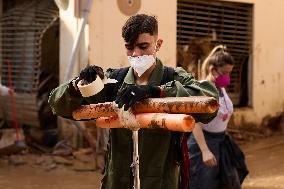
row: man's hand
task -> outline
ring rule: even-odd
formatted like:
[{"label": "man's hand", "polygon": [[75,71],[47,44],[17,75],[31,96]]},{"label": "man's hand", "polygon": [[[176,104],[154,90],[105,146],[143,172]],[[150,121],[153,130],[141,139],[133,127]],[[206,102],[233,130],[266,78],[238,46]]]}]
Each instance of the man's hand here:
[{"label": "man's hand", "polygon": [[208,149],[204,150],[202,150],[202,155],[203,161],[207,166],[212,167],[217,165],[217,161],[213,153]]},{"label": "man's hand", "polygon": [[151,97],[155,98],[160,97],[160,93],[161,91],[160,87],[147,85],[129,85],[131,86],[127,86],[125,89],[118,93],[117,97],[115,101],[119,108],[121,108],[124,104],[124,109],[125,111],[129,109],[129,107],[132,107],[136,102],[146,98],[150,98]]},{"label": "man's hand", "polygon": [[92,65],[93,66],[88,66],[81,71],[79,76],[79,80],[82,80],[83,82],[83,84],[87,84],[92,82],[96,80],[97,76],[99,76],[102,80],[104,77],[103,69],[102,68],[98,66]]}]

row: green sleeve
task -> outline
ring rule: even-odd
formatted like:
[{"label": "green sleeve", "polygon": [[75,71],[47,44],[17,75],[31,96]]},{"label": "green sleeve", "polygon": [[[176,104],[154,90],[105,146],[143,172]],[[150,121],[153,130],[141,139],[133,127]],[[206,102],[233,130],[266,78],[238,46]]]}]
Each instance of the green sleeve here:
[{"label": "green sleeve", "polygon": [[[104,88],[102,91],[95,95],[86,98],[82,97],[80,91],[73,86],[73,79],[71,82],[63,84],[56,88],[51,91],[48,101],[53,113],[54,114],[65,118],[72,119],[72,112],[76,109],[85,104],[92,104],[105,102],[107,97],[106,97]],[[108,70],[106,74],[107,78],[108,76],[112,70]]]},{"label": "green sleeve", "polygon": [[71,82],[63,84],[56,88],[52,90],[49,97],[48,102],[52,110],[53,114],[66,118],[72,119],[72,114],[73,110],[77,109],[80,105],[82,105],[84,100],[79,91],[75,89]]},{"label": "green sleeve", "polygon": [[[191,74],[187,72],[183,69],[178,67],[175,71],[174,81],[169,82],[162,86],[162,87],[164,91],[164,95],[169,97],[170,96],[182,97],[191,96],[207,96],[216,98],[217,100],[219,99],[218,92],[215,86],[211,82],[207,81],[203,81],[201,82],[196,80]],[[202,113],[198,114],[190,114],[195,118],[196,122],[208,123],[209,122],[216,116],[217,112],[217,110],[215,113],[209,114]]]}]

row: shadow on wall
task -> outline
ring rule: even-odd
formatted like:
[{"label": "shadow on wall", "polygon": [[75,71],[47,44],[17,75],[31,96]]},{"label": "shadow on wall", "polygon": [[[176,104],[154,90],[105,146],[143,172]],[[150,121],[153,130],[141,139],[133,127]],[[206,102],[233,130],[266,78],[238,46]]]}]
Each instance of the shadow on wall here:
[{"label": "shadow on wall", "polygon": [[284,111],[283,111],[278,113],[278,114],[274,116],[268,115],[263,118],[260,125],[256,125],[255,123],[249,123],[245,121],[244,117],[242,117],[242,120],[240,125],[235,125],[233,119],[234,121],[234,114],[233,114],[231,119],[227,130],[233,137],[234,138],[239,141],[251,141],[258,138],[263,138],[268,137],[274,135],[284,134]]}]

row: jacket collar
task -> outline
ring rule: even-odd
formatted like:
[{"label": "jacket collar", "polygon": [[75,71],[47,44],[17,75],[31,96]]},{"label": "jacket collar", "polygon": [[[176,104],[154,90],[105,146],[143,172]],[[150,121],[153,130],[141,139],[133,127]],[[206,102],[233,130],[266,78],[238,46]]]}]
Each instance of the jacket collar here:
[{"label": "jacket collar", "polygon": [[[148,81],[148,85],[152,85],[156,86],[159,85],[162,79],[164,71],[160,71],[164,69],[164,67],[161,61],[157,57],[156,59],[156,64],[154,69],[150,76],[149,80]],[[124,80],[125,83],[128,84],[135,84],[134,73],[134,71],[132,67],[131,66]]]}]

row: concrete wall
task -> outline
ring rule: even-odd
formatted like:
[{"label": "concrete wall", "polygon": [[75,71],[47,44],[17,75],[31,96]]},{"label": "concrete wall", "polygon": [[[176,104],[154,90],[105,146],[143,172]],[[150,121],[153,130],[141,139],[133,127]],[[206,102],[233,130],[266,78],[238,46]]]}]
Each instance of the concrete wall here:
[{"label": "concrete wall", "polygon": [[[70,0],[69,5],[67,10],[60,10],[60,68],[59,66],[60,72],[60,81],[62,84],[65,73],[67,70],[67,66],[69,62],[72,49],[74,41],[79,30],[80,19],[74,16],[75,9],[75,5],[76,1],[74,0]],[[88,34],[89,32],[88,27],[87,25],[83,34],[81,43],[76,58],[73,76],[77,76],[80,70],[88,64],[88,45],[89,41]]]},{"label": "concrete wall", "polygon": [[[117,5],[117,1],[96,0],[91,13],[89,22],[90,26],[90,63],[102,66],[103,68],[128,66],[127,58],[125,53],[123,40],[121,36],[121,29],[128,17],[121,13]],[[141,10],[137,13],[146,13],[156,15],[159,22],[159,36],[164,39],[163,46],[157,55],[166,63],[164,64],[175,66],[176,58],[176,1],[170,0],[141,0]]]},{"label": "concrete wall", "polygon": [[248,108],[236,109],[234,116],[234,121],[237,126],[250,125],[259,125],[264,122],[263,118],[269,116],[273,117],[276,116],[284,111],[284,76],[283,72],[284,68],[284,23],[283,25],[284,17],[284,1],[282,0],[265,1],[261,0],[232,0],[232,2],[236,2],[253,3],[254,7],[253,24],[253,43],[252,66],[252,107]]},{"label": "concrete wall", "polygon": [[[252,106],[246,108],[236,109],[233,120],[234,124],[238,126],[255,125],[259,125],[263,122],[263,118],[269,115],[275,116],[284,110],[284,75],[281,73],[284,68],[284,26],[283,22],[284,18],[284,0],[278,0],[268,1],[260,0],[228,0],[234,2],[252,3],[254,5],[253,28],[253,38],[252,71],[251,75],[252,81],[251,96]],[[89,19],[89,39],[85,38],[85,42],[89,40],[89,63],[98,65],[104,68],[113,67],[120,67],[128,65],[124,49],[123,40],[121,36],[121,28],[128,17],[122,14],[119,10],[117,5],[117,1],[95,0]],[[159,26],[160,36],[164,39],[164,43],[158,55],[167,65],[175,66],[176,58],[176,7],[177,2],[174,0],[142,0],[139,13],[148,13],[157,15],[159,22]],[[61,71],[64,72],[75,34],[78,28],[78,20],[70,16],[72,7],[69,7],[69,11],[61,12],[61,48],[60,53]],[[81,67],[86,64],[86,59],[81,63]]]},{"label": "concrete wall", "polygon": [[[0,0],[0,18],[2,18],[3,10],[3,0]],[[0,73],[2,73],[2,72],[1,69],[2,71],[1,65],[2,67],[2,53],[0,53]],[[2,49],[2,34],[0,31],[0,49]],[[2,27],[0,24],[0,30],[2,30],[1,27]],[[0,77],[0,84],[1,82],[1,75]]]}]

